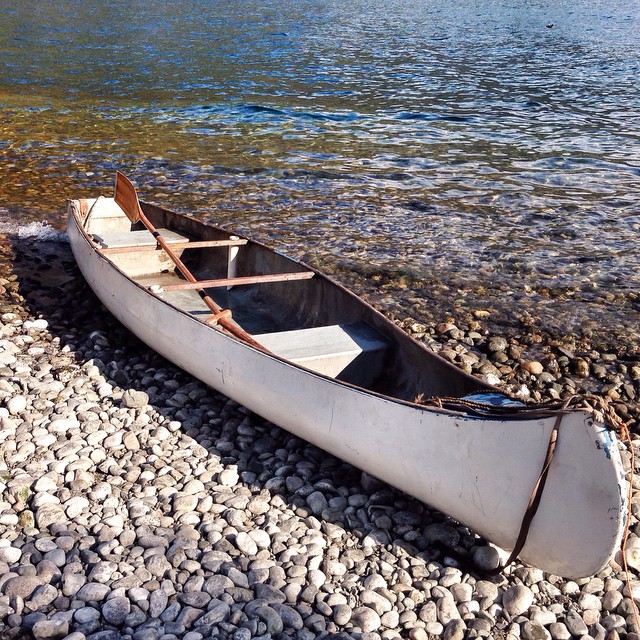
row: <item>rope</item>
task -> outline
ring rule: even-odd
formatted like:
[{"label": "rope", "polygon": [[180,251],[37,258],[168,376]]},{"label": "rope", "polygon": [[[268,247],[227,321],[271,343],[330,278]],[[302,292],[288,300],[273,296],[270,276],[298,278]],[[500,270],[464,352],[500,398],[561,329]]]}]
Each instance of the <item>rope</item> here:
[{"label": "rope", "polygon": [[[631,602],[636,632],[640,632],[640,614],[631,590],[631,574],[628,565],[626,552],[630,526],[630,512],[629,514],[626,523],[621,544],[621,551],[628,593]],[[635,454],[629,431],[625,423],[621,421],[619,425],[621,436],[628,444],[630,455],[630,477],[627,490],[627,502],[630,511],[631,506],[632,492],[632,483],[635,466]]]},{"label": "rope", "polygon": [[84,220],[82,224],[83,228],[86,230],[88,227],[89,222],[94,209],[99,200],[103,199],[103,196],[98,196],[94,201],[86,215]]},{"label": "rope", "polygon": [[505,563],[492,570],[486,571],[490,575],[495,575],[501,572],[515,560],[526,543],[529,530],[539,506],[548,475],[549,470],[556,448],[559,430],[564,413],[559,413],[552,428],[546,453],[542,469],[532,491],[526,508],[524,514],[521,525],[514,547]]},{"label": "rope", "polygon": [[635,454],[629,430],[626,424],[617,413],[611,402],[601,397],[590,394],[583,397],[583,403],[577,407],[591,409],[596,420],[610,424],[619,434],[621,439],[628,447],[630,458],[630,466],[627,493],[627,501],[629,512],[625,525],[621,543],[622,562],[627,586],[627,590],[631,604],[636,631],[640,633],[640,614],[631,590],[632,577],[627,563],[627,545],[630,529],[630,513],[633,488],[633,478],[635,467]]}]

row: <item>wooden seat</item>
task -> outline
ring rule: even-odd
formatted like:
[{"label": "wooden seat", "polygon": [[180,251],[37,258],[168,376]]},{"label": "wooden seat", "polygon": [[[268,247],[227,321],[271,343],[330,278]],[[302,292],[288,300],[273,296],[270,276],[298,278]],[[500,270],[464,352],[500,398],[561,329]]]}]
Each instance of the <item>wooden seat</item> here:
[{"label": "wooden seat", "polygon": [[[157,245],[156,239],[147,229],[142,230],[106,233],[104,234],[93,234],[93,239],[101,248],[110,249],[154,247]],[[164,229],[157,229],[168,244],[177,244],[188,243],[188,238],[175,232]]]},{"label": "wooden seat", "polygon": [[[102,252],[119,268],[128,276],[134,278],[145,274],[160,273],[174,268],[174,263],[166,252],[157,248],[157,240],[149,230],[144,230],[93,233],[94,242],[100,246]],[[178,248],[184,246],[189,242],[187,238],[175,232],[162,229],[159,231],[168,245],[176,246],[175,255],[181,255],[182,249]]]},{"label": "wooden seat", "polygon": [[316,327],[296,330],[255,335],[256,340],[272,353],[318,373],[358,384],[364,384],[364,379],[381,370],[388,343],[375,329],[363,322],[357,323]]}]

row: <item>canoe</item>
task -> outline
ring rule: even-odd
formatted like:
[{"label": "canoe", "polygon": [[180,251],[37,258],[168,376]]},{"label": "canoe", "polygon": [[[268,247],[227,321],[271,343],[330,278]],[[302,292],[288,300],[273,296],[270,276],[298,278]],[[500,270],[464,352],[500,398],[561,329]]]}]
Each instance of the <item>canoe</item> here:
[{"label": "canoe", "polygon": [[371,306],[317,270],[243,236],[139,200],[131,183],[119,173],[114,197],[71,200],[68,207],[68,234],[74,256],[84,277],[108,310],[127,328],[163,356],[212,387],[270,421],[450,516],[504,550],[514,550],[521,560],[552,574],[572,578],[594,575],[608,564],[619,547],[627,515],[627,487],[616,434],[587,411],[530,407],[511,402],[495,388],[455,367],[406,333]]}]

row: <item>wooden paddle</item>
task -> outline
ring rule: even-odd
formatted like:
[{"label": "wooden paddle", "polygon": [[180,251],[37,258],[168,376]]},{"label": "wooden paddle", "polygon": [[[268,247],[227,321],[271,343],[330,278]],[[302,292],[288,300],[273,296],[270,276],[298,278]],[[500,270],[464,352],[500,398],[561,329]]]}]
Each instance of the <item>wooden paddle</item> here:
[{"label": "wooden paddle", "polygon": [[[128,178],[121,172],[117,170],[114,197],[115,201],[122,209],[132,223],[142,222],[188,282],[197,284],[197,280],[186,266],[174,252],[164,238],[147,218],[143,212],[134,186]],[[266,351],[251,335],[232,322],[230,310],[222,310],[202,288],[196,288],[198,294],[212,312],[213,316],[207,319],[207,324],[218,324],[228,333],[261,350]]]}]

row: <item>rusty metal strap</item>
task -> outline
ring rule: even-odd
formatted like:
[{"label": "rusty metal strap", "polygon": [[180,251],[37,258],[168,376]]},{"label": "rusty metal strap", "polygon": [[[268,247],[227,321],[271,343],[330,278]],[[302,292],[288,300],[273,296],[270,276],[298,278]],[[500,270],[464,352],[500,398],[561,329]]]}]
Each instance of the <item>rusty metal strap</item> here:
[{"label": "rusty metal strap", "polygon": [[556,448],[558,438],[559,428],[564,414],[558,413],[551,432],[543,467],[531,493],[514,547],[505,563],[497,568],[484,572],[490,575],[495,575],[501,572],[516,559],[526,542],[529,530],[540,503],[550,467]]}]

